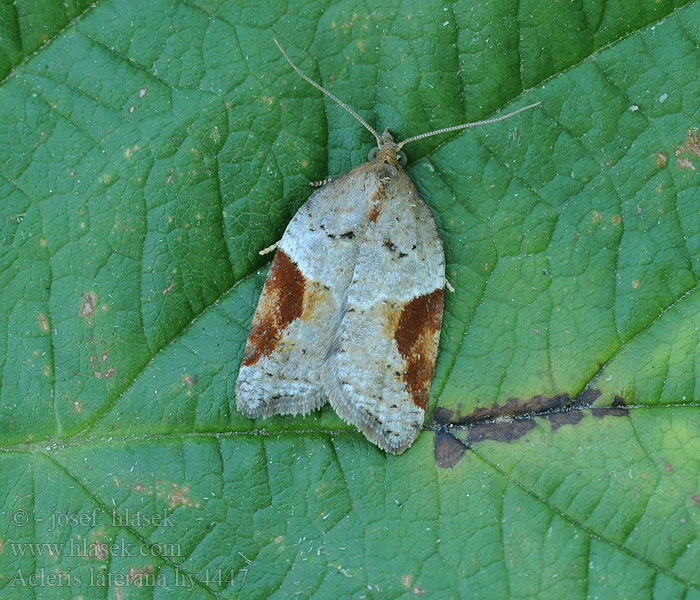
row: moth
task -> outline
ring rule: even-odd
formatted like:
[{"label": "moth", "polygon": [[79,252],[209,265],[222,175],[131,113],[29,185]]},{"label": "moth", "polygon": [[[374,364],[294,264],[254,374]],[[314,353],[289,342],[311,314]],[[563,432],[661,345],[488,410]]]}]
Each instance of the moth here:
[{"label": "moth", "polygon": [[339,416],[362,432],[367,439],[389,453],[400,454],[419,436],[424,420],[437,354],[443,310],[443,291],[446,284],[442,240],[431,212],[403,167],[407,161],[402,149],[408,143],[429,136],[500,121],[540,104],[532,104],[500,117],[440,129],[395,142],[388,127],[381,136],[356,112],[302,72],[275,39],[273,40],[293,69],[305,80],[351,114],[375,137],[377,144],[366,163],[337,178],[327,181],[309,197],[288,225],[280,240],[255,312],[235,388],[237,408],[248,417],[268,417],[275,414],[307,414],[329,402]]}]

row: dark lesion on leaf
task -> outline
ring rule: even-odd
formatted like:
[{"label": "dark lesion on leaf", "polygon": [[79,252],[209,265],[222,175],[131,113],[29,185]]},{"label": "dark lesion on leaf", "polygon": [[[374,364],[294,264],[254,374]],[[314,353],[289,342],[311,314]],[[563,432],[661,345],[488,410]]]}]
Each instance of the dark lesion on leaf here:
[{"label": "dark lesion on leaf", "polygon": [[586,388],[577,396],[574,405],[581,407],[589,407],[603,394],[599,389],[591,388]]},{"label": "dark lesion on leaf", "polygon": [[437,425],[444,425],[452,423],[454,412],[453,410],[443,407],[437,406],[432,416]]},{"label": "dark lesion on leaf", "polygon": [[437,466],[440,468],[452,468],[458,464],[466,450],[467,446],[452,435],[444,431],[437,431],[435,435],[434,449]]},{"label": "dark lesion on leaf", "polygon": [[534,396],[528,399],[524,399],[512,397],[507,400],[504,404],[495,404],[489,407],[480,407],[471,413],[461,418],[462,424],[476,423],[503,417],[518,417],[526,415],[534,415],[547,413],[562,408],[571,403],[569,394],[562,394],[551,397],[540,395]]},{"label": "dark lesion on leaf", "polygon": [[[525,399],[514,397],[509,398],[505,403],[484,407],[480,407],[465,415],[460,415],[458,411],[440,407],[436,407],[433,418],[439,424],[448,424],[460,426],[468,426],[505,417],[515,418],[548,416],[557,413],[573,412],[579,410],[592,408],[593,404],[601,395],[601,391],[594,388],[587,388],[577,396],[572,399],[568,393],[559,394],[554,396],[538,395]],[[625,399],[615,395],[613,402],[613,408],[620,408],[626,405]],[[581,419],[573,418],[577,422]]]},{"label": "dark lesion on leaf", "polygon": [[617,408],[626,407],[627,403],[626,399],[620,396],[616,395],[615,395],[613,399],[612,407]]},{"label": "dark lesion on leaf", "polygon": [[565,425],[576,425],[583,419],[584,414],[581,410],[575,409],[571,409],[571,410],[555,412],[549,414],[545,414],[544,417],[550,422],[552,431],[554,431]]},{"label": "dark lesion on leaf", "polygon": [[[573,399],[567,393],[554,396],[537,395],[528,399],[510,398],[503,404],[496,404],[490,407],[481,407],[466,415],[459,415],[460,412],[443,407],[437,407],[432,415],[436,426],[435,451],[437,467],[454,467],[466,449],[475,443],[487,440],[500,441],[508,443],[518,440],[532,430],[536,425],[536,418],[541,417],[550,422],[552,432],[566,425],[577,426],[588,411],[596,418],[628,416],[627,400],[620,396],[615,396],[611,406],[593,406],[594,402],[603,394],[599,389],[587,388]],[[449,430],[453,427],[458,427],[467,434],[462,442]],[[456,446],[447,444],[446,438],[452,438],[462,449],[455,463]]]},{"label": "dark lesion on leaf", "polygon": [[478,442],[487,440],[491,440],[507,442],[513,442],[525,435],[534,428],[536,424],[533,418],[528,418],[524,419],[515,419],[511,421],[499,422],[486,422],[475,424],[469,428],[467,440],[468,445]]}]

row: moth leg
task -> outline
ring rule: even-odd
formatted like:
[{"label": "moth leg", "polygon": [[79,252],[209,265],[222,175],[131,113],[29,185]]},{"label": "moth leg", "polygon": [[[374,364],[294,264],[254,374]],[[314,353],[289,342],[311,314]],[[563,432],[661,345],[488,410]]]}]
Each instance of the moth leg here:
[{"label": "moth leg", "polygon": [[279,247],[281,240],[278,240],[273,244],[259,251],[259,255],[263,256],[274,251]]}]

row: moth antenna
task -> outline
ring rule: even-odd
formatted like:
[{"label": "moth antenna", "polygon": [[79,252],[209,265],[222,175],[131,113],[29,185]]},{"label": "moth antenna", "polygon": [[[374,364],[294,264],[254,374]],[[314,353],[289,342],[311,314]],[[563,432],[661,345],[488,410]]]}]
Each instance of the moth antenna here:
[{"label": "moth antenna", "polygon": [[542,102],[537,102],[526,106],[513,111],[505,115],[489,119],[447,127],[410,137],[400,142],[396,148],[397,151],[407,144],[424,138],[448,132],[470,128],[478,126],[490,124],[502,121],[529,109],[539,106]]},{"label": "moth antenna", "polygon": [[297,74],[310,84],[339,105],[363,125],[376,139],[378,147],[380,147],[381,142],[379,134],[366,122],[367,121],[346,104],[330,92],[309,77],[293,62],[279,43],[275,38],[272,39],[291,67],[295,70]]}]

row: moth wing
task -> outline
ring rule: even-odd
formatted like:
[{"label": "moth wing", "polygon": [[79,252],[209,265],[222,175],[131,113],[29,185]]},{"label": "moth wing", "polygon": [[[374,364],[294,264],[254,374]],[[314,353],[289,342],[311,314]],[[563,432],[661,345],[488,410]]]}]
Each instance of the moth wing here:
[{"label": "moth wing", "polygon": [[275,414],[305,414],[323,405],[327,400],[320,382],[322,364],[333,335],[329,324],[342,302],[345,291],[351,280],[358,251],[356,230],[365,220],[370,200],[370,191],[357,190],[352,202],[347,196],[347,178],[362,176],[362,165],[346,175],[331,181],[311,195],[287,226],[270,268],[252,323],[236,385],[237,408],[249,417],[265,417]]},{"label": "moth wing", "polygon": [[322,380],[331,405],[344,420],[356,426],[373,442],[388,452],[399,454],[412,444],[422,427],[437,354],[443,308],[444,258],[442,244],[433,216],[408,176],[401,170],[394,183],[390,184],[380,204],[380,213],[368,225],[360,247],[353,277],[334,321],[334,334],[322,369]]}]

